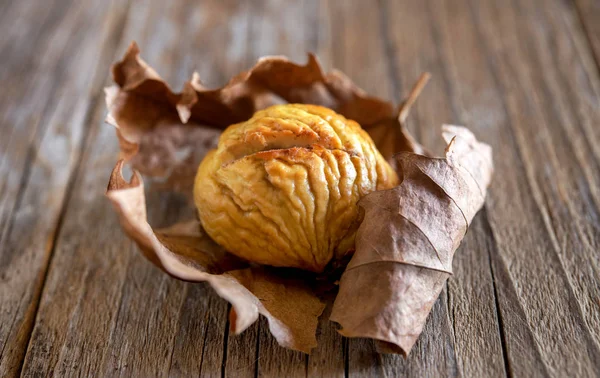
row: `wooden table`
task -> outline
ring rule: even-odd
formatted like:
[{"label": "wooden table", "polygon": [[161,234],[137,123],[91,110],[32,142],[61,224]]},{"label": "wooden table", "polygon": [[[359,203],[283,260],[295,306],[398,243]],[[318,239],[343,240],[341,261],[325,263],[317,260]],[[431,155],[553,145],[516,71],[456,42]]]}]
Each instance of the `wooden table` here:
[{"label": "wooden table", "polygon": [[[0,3],[0,339],[0,376],[74,376],[333,376],[600,376],[600,3],[596,0],[317,1],[195,1],[13,0]],[[438,126],[445,122],[466,125],[494,148],[496,172],[485,207],[477,216],[454,261],[454,274],[432,311],[423,334],[408,358],[376,354],[371,341],[341,338],[332,323],[321,321],[318,338],[320,343],[310,356],[277,347],[263,319],[240,336],[229,336],[226,328],[228,305],[203,284],[187,284],[168,277],[146,261],[120,229],[117,218],[103,194],[117,151],[115,131],[103,123],[105,112],[103,87],[110,83],[109,68],[133,39],[139,43],[144,57],[177,89],[196,69],[207,85],[218,86],[265,54],[283,54],[304,63],[307,51],[315,51],[326,68],[340,68],[369,92],[398,102],[421,72],[430,71],[434,77],[414,108],[409,127],[425,145],[441,150]],[[183,206],[178,197],[150,197],[150,219],[157,225],[169,225]]]}]

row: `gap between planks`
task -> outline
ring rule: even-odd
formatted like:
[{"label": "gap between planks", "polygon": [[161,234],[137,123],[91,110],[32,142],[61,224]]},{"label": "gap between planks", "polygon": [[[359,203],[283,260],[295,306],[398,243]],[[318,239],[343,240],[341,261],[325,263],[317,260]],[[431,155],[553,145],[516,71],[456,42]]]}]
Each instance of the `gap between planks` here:
[{"label": "gap between planks", "polygon": [[[504,362],[505,372],[507,376],[512,378],[513,375],[511,369],[510,362],[508,356],[507,343],[504,328],[505,327],[504,320],[500,311],[500,306],[498,298],[498,291],[495,273],[492,263],[491,249],[488,249],[488,261],[492,279],[495,308],[496,312],[495,315],[498,322],[498,331],[500,336],[502,351],[502,355]],[[481,211],[481,215],[484,219],[484,227],[495,250],[497,250],[497,243],[488,218],[487,207],[485,204]]]}]

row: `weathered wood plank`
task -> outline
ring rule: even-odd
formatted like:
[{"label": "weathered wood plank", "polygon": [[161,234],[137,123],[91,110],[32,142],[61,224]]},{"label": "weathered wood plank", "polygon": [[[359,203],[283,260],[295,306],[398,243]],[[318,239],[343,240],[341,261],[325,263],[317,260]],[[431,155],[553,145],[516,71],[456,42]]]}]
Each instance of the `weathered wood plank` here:
[{"label": "weathered wood plank", "polygon": [[[57,70],[59,56],[47,48],[50,36],[54,34],[64,16],[69,14],[59,7],[59,12],[31,12],[30,9],[35,6],[32,2],[18,2],[6,3],[2,17],[2,25],[6,25],[7,31],[0,36],[0,49],[2,56],[7,57],[0,63],[0,80],[6,84],[6,89],[0,93],[0,123],[1,127],[0,150],[0,237],[3,246],[12,223],[13,215],[20,201],[20,194],[27,184],[33,156],[33,147],[39,143],[45,124],[39,120],[43,117],[48,117],[47,104],[51,102],[52,94],[56,89],[47,77]],[[0,339],[4,348],[12,313],[7,302],[2,302],[2,322],[0,322]],[[0,267],[8,267],[14,253],[4,247],[0,253]],[[16,21],[20,18],[25,22],[38,26],[17,34]],[[42,70],[36,74],[35,69],[31,63],[35,54],[39,54]],[[31,44],[31,50],[23,51],[17,47],[26,43]],[[5,280],[7,273],[3,271],[2,276]],[[5,285],[13,285],[8,279]],[[27,101],[28,107],[20,106]],[[16,294],[15,298],[22,297]]]},{"label": "weathered wood plank", "polygon": [[337,331],[336,325],[328,320],[331,311],[330,307],[325,310],[320,319],[317,337],[318,346],[311,353],[308,357],[306,373],[308,377],[345,377],[346,370],[345,361],[347,343],[347,339],[343,338]]},{"label": "weathered wood plank", "polygon": [[297,62],[305,62],[310,48],[306,35],[312,32],[315,25],[304,22],[312,19],[307,16],[307,10],[314,6],[314,0],[296,0],[284,2],[277,0],[262,0],[253,2],[248,11],[250,15],[249,23],[251,37],[248,41],[248,48],[249,57],[252,63],[265,55],[284,55]]},{"label": "weathered wood plank", "polygon": [[[95,74],[95,68],[110,61],[114,47],[110,41],[119,30],[118,18],[124,11],[120,4],[108,5],[104,3],[74,4],[65,1],[42,8],[35,2],[13,2],[6,10],[0,47],[3,58],[1,76],[7,90],[2,92],[0,99],[3,137],[0,142],[2,154],[0,194],[0,376],[16,375],[20,369],[32,328],[56,234],[60,224],[63,205],[68,195],[69,181],[77,167],[86,130],[88,110],[102,99],[89,94],[99,90],[101,82]],[[20,27],[23,23],[31,26],[27,28]],[[80,32],[85,27],[87,33]]]},{"label": "weathered wood plank", "polygon": [[[29,12],[33,2],[23,2],[5,3],[2,21],[10,29],[0,38],[0,45],[2,56],[10,57],[2,60],[0,74],[1,81],[7,84],[7,90],[0,93],[0,120],[1,124],[0,153],[0,248],[1,288],[5,288],[6,292],[2,292],[0,308],[0,316],[1,366],[5,366],[5,362],[8,358],[8,351],[13,348],[21,349],[8,342],[14,326],[18,329],[22,319],[17,322],[19,302],[23,295],[15,290],[14,296],[8,292],[8,288],[21,287],[36,276],[35,275],[17,284],[19,278],[9,273],[9,268],[16,268],[16,263],[11,263],[15,255],[15,250],[7,248],[6,240],[12,224],[13,215],[16,211],[21,198],[20,194],[28,182],[34,143],[39,143],[40,115],[45,109],[45,102],[53,89],[51,83],[47,79],[42,85],[40,81],[45,75],[34,75],[32,66],[26,63],[30,61],[35,52],[15,54],[18,45],[29,42],[33,49],[42,49],[48,38],[34,38],[28,33],[14,34],[16,18],[21,17],[26,21],[38,26],[37,32],[45,31],[49,32],[54,31],[61,20],[58,14],[47,12]],[[57,56],[50,54],[46,51],[43,55],[47,66],[46,73],[57,63]],[[29,100],[29,108],[25,109],[18,105]]]},{"label": "weathered wood plank", "polygon": [[288,377],[292,378],[299,377],[305,377],[307,373],[308,356],[300,352],[282,348],[278,345],[276,341],[271,335],[268,329],[268,324],[265,318],[260,318],[260,325],[259,340],[260,344],[257,375],[259,377]]},{"label": "weathered wood plank", "polygon": [[[422,41],[421,33],[426,24],[419,25],[418,14],[419,3],[415,2],[403,4],[383,2],[381,9],[363,1],[345,9],[333,12],[331,18],[343,26],[338,35],[332,38],[339,49],[346,48],[339,54],[343,59],[332,64],[347,73],[369,92],[399,102],[421,72],[431,69],[435,66],[416,56],[418,43],[424,43],[426,47],[427,41]],[[447,309],[446,290],[434,307],[421,338],[407,359],[397,356],[380,356],[376,352],[371,341],[352,339],[348,341],[348,372],[350,376],[376,376],[387,375],[391,376],[454,375],[458,373],[454,348],[454,336]],[[435,80],[434,90],[428,87],[427,94],[433,93],[432,97],[426,96],[418,101],[410,122],[409,127],[425,143],[432,145],[430,136],[435,135],[436,147],[441,145],[437,130],[443,121],[449,121],[450,108],[442,90],[436,90],[444,84],[443,80]],[[409,40],[416,34],[420,35],[419,39]],[[426,129],[434,127],[433,133]],[[430,49],[434,45],[430,38]],[[340,19],[340,12],[346,17]],[[438,110],[433,113],[430,109]]]},{"label": "weathered wood plank", "polygon": [[[82,164],[83,171],[74,184],[73,197],[67,210],[50,269],[30,347],[24,367],[25,374],[45,374],[53,371],[60,375],[165,375],[171,368],[172,375],[221,375],[222,342],[227,316],[227,305],[203,285],[186,284],[168,277],[148,263],[121,231],[115,215],[103,196],[107,178],[116,158],[117,146],[114,130],[102,123],[105,105],[99,104],[90,123],[93,128]],[[210,6],[191,8],[191,4],[133,3],[126,24],[126,29],[116,57],[121,55],[130,40],[137,38],[146,57],[169,82],[183,81],[182,66],[196,60],[199,69],[209,65],[215,72],[219,70],[218,60],[195,48],[194,36],[198,29],[198,16],[209,21],[213,15]],[[169,224],[186,208],[179,197],[154,194],[148,198],[150,220],[159,226]],[[224,33],[216,36],[208,50],[216,50],[224,42],[219,39]],[[103,80],[108,77],[107,62],[103,70]],[[188,44],[175,48],[179,39]]]},{"label": "weathered wood plank", "polygon": [[[529,129],[519,136],[519,142],[529,145],[523,148],[524,161],[532,173],[531,179],[536,181],[532,187],[561,262],[569,280],[596,349],[600,349],[600,302],[594,299],[600,297],[600,260],[597,255],[600,245],[600,175],[600,130],[597,126],[600,119],[600,79],[593,63],[593,57],[583,42],[585,37],[577,18],[576,11],[570,4],[557,1],[550,6],[543,8],[543,18],[536,17],[540,3],[525,2],[516,6],[516,11],[531,20],[531,25],[521,25],[520,37],[522,51],[526,52],[532,61],[544,65],[546,69],[520,73],[532,79],[524,84],[526,91],[528,86],[540,88],[539,95],[534,97],[534,109],[544,121],[536,124],[539,128]],[[543,136],[546,145],[544,149],[530,147],[532,143],[523,143],[526,139]],[[578,193],[564,198],[565,193]],[[552,171],[552,177],[547,174],[548,170]]]},{"label": "weathered wood plank", "polygon": [[364,339],[349,339],[349,377],[356,377],[373,376],[396,377],[414,376],[419,377],[435,377],[444,376],[453,377],[459,375],[455,351],[454,340],[446,335],[452,335],[452,326],[448,318],[447,296],[444,291],[435,304],[420,337],[407,358],[399,355],[377,354],[373,341]]},{"label": "weathered wood plank", "polygon": [[[501,122],[505,122],[502,107],[493,105],[498,94],[493,94],[493,83],[488,75],[482,74],[476,75],[472,73],[484,70],[479,66],[485,67],[485,62],[481,52],[476,51],[479,46],[474,31],[466,26],[461,27],[458,25],[467,25],[472,22],[469,18],[469,8],[464,5],[458,9],[453,8],[454,12],[440,21],[434,18],[434,25],[440,25],[440,34],[444,36],[445,42],[451,39],[461,38],[461,44],[457,47],[458,43],[449,44],[442,48],[446,51],[453,51],[456,56],[453,61],[447,57],[451,69],[458,70],[464,75],[451,81],[455,82],[464,83],[464,91],[470,93],[468,97],[453,92],[457,99],[464,104],[461,114],[469,126],[477,130],[482,130],[482,126],[495,127]],[[512,348],[521,348],[519,344],[511,345],[512,334],[520,328],[504,329],[509,352],[511,371],[516,374],[531,374],[544,371],[544,367],[539,367],[537,363],[537,346],[533,344],[523,346],[521,351],[527,353],[528,358],[517,357]],[[496,139],[500,131],[491,134],[486,130],[491,141],[496,140],[495,149],[500,151],[502,161],[496,163],[496,176],[505,177],[501,172],[515,171],[515,167],[505,165],[509,155],[505,145],[511,145],[504,139],[500,145]],[[506,303],[509,307],[501,307],[501,313],[506,319],[504,324],[519,323],[512,319],[515,315],[524,312],[518,305],[519,301],[511,301]],[[509,287],[513,284],[509,281],[505,283],[497,284],[499,287],[498,294],[501,298],[505,295],[500,288]],[[489,201],[492,202],[494,197],[494,187],[506,185],[503,179],[501,183],[493,185]],[[520,213],[513,213],[514,207],[510,213],[521,218]],[[496,279],[506,277],[501,275],[497,275]],[[525,323],[525,330],[529,333],[528,326]],[[528,341],[533,341],[532,337],[524,339]],[[442,8],[441,13],[447,10]],[[505,221],[504,225],[511,224]],[[455,72],[450,71],[450,76]],[[481,117],[487,113],[487,117]],[[453,38],[447,37],[452,34]],[[439,14],[432,11],[434,15]]]},{"label": "weathered wood plank", "polygon": [[[578,185],[577,191],[586,193],[585,185],[581,186],[581,179],[591,180],[583,166],[577,167],[575,155],[569,153],[569,144],[578,136],[563,134],[560,142],[558,136],[567,125],[568,111],[549,100],[560,100],[559,85],[552,87],[547,83],[554,69],[552,61],[539,58],[538,44],[545,42],[534,30],[522,31],[548,22],[548,14],[539,12],[540,6],[529,3],[524,5],[502,6],[493,2],[454,2],[450,5],[437,3],[432,14],[433,24],[438,27],[453,94],[464,106],[461,116],[468,125],[494,146],[496,153],[496,177],[489,195],[488,214],[500,257],[501,270],[506,270],[507,275],[495,274],[496,279],[507,278],[511,281],[497,284],[498,297],[510,295],[501,289],[513,287],[518,300],[499,302],[503,324],[524,324],[530,329],[533,337],[526,337],[525,341],[534,343],[525,348],[516,342],[524,339],[515,333],[518,329],[504,327],[510,372],[516,375],[555,374],[561,375],[570,374],[594,375],[598,373],[598,347],[591,335],[576,295],[570,275],[582,273],[564,268],[566,258],[578,258],[593,264],[584,244],[572,243],[570,252],[558,243],[555,231],[550,226],[545,201],[557,199],[550,207],[559,209],[575,196],[561,198],[552,193],[560,185]],[[555,38],[567,28],[555,26],[551,29]],[[569,174],[558,164],[572,161]],[[571,223],[571,218],[564,217],[560,222],[565,226]],[[571,56],[571,66],[580,59],[575,56]],[[598,240],[592,232],[587,240]],[[533,358],[523,358],[523,350]],[[584,287],[587,292],[594,291],[593,287]],[[593,205],[586,214],[596,211]],[[538,352],[543,365],[536,359]],[[517,317],[522,312],[526,319]]]},{"label": "weathered wood plank", "polygon": [[[172,76],[169,80],[177,88],[181,86],[193,70],[197,71],[205,85],[213,87],[223,85],[235,74],[251,66],[248,42],[251,38],[250,21],[250,3],[241,3],[234,1],[208,1],[199,6],[182,6],[178,8],[179,17],[185,22],[185,36],[178,42],[172,42],[164,47],[177,57],[177,61],[171,61],[178,69],[169,68]],[[228,304],[207,287],[200,296],[194,296],[186,299],[194,307],[179,315],[194,320],[192,324],[197,328],[205,327],[204,340],[196,339],[187,333],[180,333],[176,339],[177,345],[197,344],[196,350],[201,347],[202,354],[192,357],[202,364],[190,362],[191,354],[180,355],[177,347],[173,353],[172,361],[181,361],[177,373],[182,376],[190,376],[197,372],[202,376],[219,376],[223,373],[227,376],[254,376],[258,339],[258,324],[253,325],[240,336],[228,335]],[[204,321],[197,316],[204,313],[211,325],[205,325]],[[169,375],[175,374],[172,364]],[[208,303],[195,302],[209,299]]]},{"label": "weathered wood plank", "polygon": [[495,243],[488,225],[487,213],[483,212],[472,223],[467,236],[464,240],[462,248],[458,252],[453,263],[454,275],[448,282],[449,305],[456,341],[455,345],[458,364],[462,373],[468,377],[498,377],[507,375],[505,364],[507,361],[503,351],[503,342],[501,334],[504,325],[498,317],[498,303],[494,281],[495,277],[491,269],[490,259],[492,254],[497,253]]},{"label": "weathered wood plank", "polygon": [[[258,366],[261,358],[260,349],[261,338],[260,330],[263,326],[268,327],[267,324],[261,321],[258,321],[240,335],[234,336],[226,334],[227,340],[226,346],[227,350],[227,354],[223,364],[225,367],[225,376],[230,377],[256,377],[258,374]],[[223,341],[223,335],[221,335],[221,344]]]},{"label": "weathered wood plank", "polygon": [[[524,309],[519,303],[519,296],[501,255],[497,243],[489,243],[489,256],[492,269],[497,302],[499,320],[503,338],[503,346],[505,361],[505,370],[509,376],[515,376],[523,372],[535,376],[549,376],[549,371],[542,358],[534,334],[527,321]],[[493,234],[487,215],[481,225],[487,232]]]},{"label": "weathered wood plank", "polygon": [[[546,129],[535,130],[530,134],[523,134],[524,139],[545,132],[548,154],[531,154],[532,160],[525,160],[525,164],[531,164],[531,170],[538,172],[536,176],[543,199],[537,200],[547,217],[546,224],[559,246],[557,250],[587,326],[596,346],[600,350],[600,287],[600,260],[597,255],[600,248],[600,145],[600,127],[600,80],[599,73],[594,66],[592,52],[587,49],[584,33],[572,4],[556,1],[550,7],[544,8],[544,18],[537,19],[537,27],[528,27],[521,29],[521,36],[529,36],[528,51],[535,60],[547,63],[549,69],[537,71],[537,75],[532,75],[532,85],[542,89],[539,99],[541,113],[545,118]],[[525,2],[520,9],[533,21],[540,5],[539,0],[537,4]],[[541,164],[539,159],[549,159],[554,178],[540,172],[548,169],[548,164]],[[574,193],[565,201],[563,193]]]},{"label": "weathered wood plank", "polygon": [[575,0],[575,3],[578,9],[578,13],[580,20],[583,24],[584,29],[586,33],[587,38],[595,56],[595,61],[598,69],[600,70],[600,2],[593,0]]},{"label": "weathered wood plank", "polygon": [[175,340],[168,375],[175,377],[204,376],[202,377],[220,377],[222,368],[221,362],[223,358],[223,333],[226,323],[227,304],[213,292],[212,288],[206,284],[188,284],[184,286],[186,292],[183,304],[179,311],[179,324]]},{"label": "weathered wood plank", "polygon": [[400,95],[393,81],[389,79],[390,70],[388,66],[380,22],[379,6],[374,3],[369,3],[357,0],[341,2],[331,0],[321,3],[317,53],[324,66],[329,69],[339,69],[352,79],[368,93],[379,96],[383,98],[399,100]]},{"label": "weathered wood plank", "polygon": [[[480,227],[483,215],[478,215],[461,247],[456,253],[453,265],[454,274],[448,281],[447,297],[450,320],[452,326],[457,366],[445,374],[452,374],[455,370],[467,376],[505,376],[504,359],[494,291],[493,279],[489,261],[493,241],[490,234]],[[401,1],[389,3],[385,13],[390,15],[389,33],[391,40],[392,56],[399,70],[399,81],[408,85],[421,72],[427,71],[432,73],[432,79],[422,96],[415,105],[411,118],[418,125],[416,131],[424,145],[434,147],[440,155],[444,146],[439,133],[439,126],[444,123],[459,123],[461,107],[450,94],[448,80],[444,68],[444,62],[437,47],[440,38],[429,17],[431,10],[426,2]],[[436,364],[445,359],[445,344],[438,341],[430,343],[430,348],[422,359],[431,363],[423,368],[418,368],[412,372],[418,376],[420,371],[435,373]]]}]

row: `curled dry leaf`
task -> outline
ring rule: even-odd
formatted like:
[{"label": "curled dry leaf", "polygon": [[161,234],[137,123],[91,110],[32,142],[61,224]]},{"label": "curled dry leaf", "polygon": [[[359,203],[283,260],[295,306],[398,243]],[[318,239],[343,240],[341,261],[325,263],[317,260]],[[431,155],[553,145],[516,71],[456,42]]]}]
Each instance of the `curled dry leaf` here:
[{"label": "curled dry leaf", "polygon": [[341,334],[350,337],[367,337],[386,342],[382,346],[387,351],[408,354],[421,332],[428,314],[452,271],[452,258],[467,230],[469,224],[484,202],[486,190],[491,178],[492,162],[490,146],[477,141],[471,132],[462,127],[443,126],[443,134],[447,143],[446,158],[431,158],[411,153],[402,153],[397,158],[402,176],[400,185],[393,189],[375,192],[364,197],[358,204],[365,210],[364,219],[356,236],[356,251],[341,279],[340,288],[330,319],[342,325]]},{"label": "curled dry leaf", "polygon": [[113,169],[106,193],[119,215],[122,226],[130,237],[134,240],[148,259],[169,274],[183,280],[195,282],[208,282],[218,294],[232,304],[230,319],[231,328],[234,333],[240,333],[257,320],[259,312],[268,319],[270,331],[281,345],[308,353],[316,344],[315,332],[319,316],[322,312],[325,306],[312,292],[307,284],[298,279],[291,279],[279,276],[260,267],[252,267],[225,251],[206,236],[197,220],[177,224],[165,229],[153,230],[147,222],[143,182],[136,172],[129,183],[122,177],[123,160]]},{"label": "curled dry leaf", "polygon": [[313,276],[287,270],[253,266],[226,252],[205,234],[197,220],[182,222],[165,229],[153,230],[147,222],[143,181],[137,171],[128,183],[120,172],[126,160],[156,186],[190,195],[197,167],[207,150],[215,146],[221,129],[251,117],[255,111],[282,102],[308,103],[326,106],[359,123],[367,130],[384,156],[389,159],[401,152],[393,161],[403,181],[398,188],[370,194],[361,201],[365,216],[357,237],[357,251],[342,278],[332,318],[341,324],[345,335],[371,337],[385,342],[395,352],[408,352],[422,328],[428,313],[451,270],[452,256],[464,234],[467,224],[482,205],[491,171],[490,151],[463,128],[445,128],[445,137],[456,135],[447,148],[445,159],[434,159],[401,127],[411,106],[427,79],[424,75],[398,109],[388,102],[367,95],[340,72],[324,73],[315,57],[310,54],[306,65],[298,65],[282,57],[264,57],[251,69],[238,75],[220,89],[206,89],[195,73],[180,93],[173,92],[157,73],[140,58],[138,46],[133,42],[122,60],[113,66],[114,87],[106,88],[107,122],[116,127],[122,156],[110,178],[107,195],[117,210],[124,230],[138,245],[147,258],[169,274],[183,280],[208,282],[218,294],[232,304],[230,319],[233,332],[242,332],[262,314],[268,319],[270,330],[282,346],[306,352],[315,346],[317,321],[325,306],[313,291]]},{"label": "curled dry leaf", "polygon": [[132,43],[122,60],[113,66],[113,75],[116,85],[105,89],[108,111],[107,122],[116,127],[121,149],[121,158],[128,160],[134,168],[164,188],[190,193],[197,167],[207,149],[215,146],[220,130],[234,123],[249,119],[256,111],[278,103],[307,103],[325,106],[357,122],[370,133],[380,151],[387,158],[400,151],[412,151],[420,153],[425,150],[399,125],[398,112],[390,102],[369,96],[338,70],[325,75],[314,55],[309,55],[307,65],[298,65],[283,57],[264,57],[251,69],[236,76],[224,87],[217,89],[205,89],[196,72],[180,93],[174,93],[155,71],[140,58],[138,45]]}]

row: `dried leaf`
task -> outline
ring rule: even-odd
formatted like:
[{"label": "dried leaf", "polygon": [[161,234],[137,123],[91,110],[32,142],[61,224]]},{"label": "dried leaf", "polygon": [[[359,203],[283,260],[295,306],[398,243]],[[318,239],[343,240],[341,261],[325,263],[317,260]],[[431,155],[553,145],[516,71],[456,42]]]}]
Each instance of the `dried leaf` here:
[{"label": "dried leaf", "polygon": [[[403,179],[402,185],[389,191],[372,193],[361,201],[365,216],[358,235],[357,251],[342,278],[332,318],[342,324],[344,335],[378,338],[382,350],[407,353],[421,331],[425,318],[451,270],[452,256],[464,234],[467,224],[482,204],[491,171],[489,148],[477,142],[469,132],[460,128],[445,128],[445,136],[458,135],[448,146],[445,159],[431,159],[428,152],[413,139],[402,126],[410,108],[429,76],[423,75],[407,99],[398,108],[386,101],[369,96],[338,71],[324,73],[315,57],[309,54],[307,65],[298,65],[282,57],[264,57],[251,69],[238,75],[222,88],[206,89],[196,73],[177,94],[140,58],[138,46],[133,42],[122,60],[113,67],[115,86],[106,89],[107,122],[116,127],[122,158],[156,186],[190,195],[197,167],[207,150],[215,146],[221,130],[230,124],[248,119],[256,111],[276,103],[293,102],[322,105],[360,123],[369,133],[384,156],[392,161]],[[316,345],[315,333],[318,317],[325,307],[310,288],[315,278],[281,269],[252,266],[225,251],[204,234],[197,221],[179,223],[166,229],[153,230],[147,222],[143,184],[137,171],[129,184],[122,177],[120,160],[111,176],[107,194],[119,214],[123,227],[149,260],[174,277],[189,281],[206,281],[233,306],[230,316],[232,332],[242,332],[262,314],[268,318],[270,330],[281,345],[306,352]]]},{"label": "dried leaf", "polygon": [[114,65],[113,74],[116,85],[106,89],[106,101],[109,112],[106,121],[117,128],[121,149],[121,158],[129,160],[133,168],[161,183],[162,187],[189,193],[193,184],[193,178],[198,165],[207,149],[215,146],[219,131],[231,124],[249,119],[255,111],[282,102],[315,104],[328,107],[357,122],[370,133],[382,154],[388,159],[401,150],[420,153],[424,151],[399,124],[396,110],[391,103],[368,95],[338,70],[325,75],[314,55],[309,54],[306,66],[298,65],[283,57],[264,57],[251,69],[238,75],[222,88],[206,90],[196,73],[180,93],[173,92],[157,73],[140,58],[138,45],[132,43],[121,61]]},{"label": "dried leaf", "polygon": [[297,279],[286,279],[259,267],[251,267],[236,257],[226,252],[203,233],[199,222],[195,221],[181,223],[162,230],[153,230],[147,221],[143,183],[137,172],[129,183],[122,176],[123,161],[120,161],[113,171],[108,185],[107,194],[119,215],[122,226],[130,237],[134,240],[148,259],[172,276],[186,281],[199,282],[208,282],[219,295],[229,301],[232,305],[230,316],[232,333],[240,333],[257,320],[259,312],[267,318],[271,332],[282,346],[309,353],[311,349],[317,345],[315,335],[318,319],[325,306],[314,294],[307,284]]},{"label": "dried leaf", "polygon": [[446,280],[452,272],[452,258],[476,212],[482,207],[492,171],[491,149],[488,145],[478,142],[470,131],[462,127],[443,126],[443,136],[448,144],[445,158],[432,158],[410,153],[398,155],[399,171],[402,175],[400,185],[393,189],[371,193],[358,202],[366,214],[356,236],[356,251],[341,279],[340,288],[330,319],[342,325],[340,333],[349,337],[368,337],[385,342],[384,351],[408,354],[421,332],[427,317]]}]

